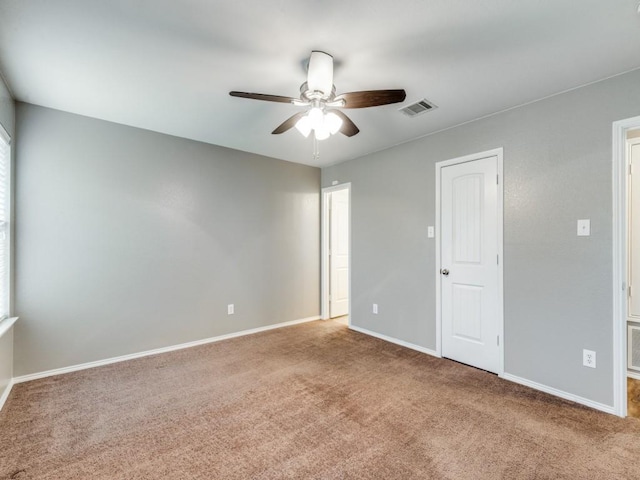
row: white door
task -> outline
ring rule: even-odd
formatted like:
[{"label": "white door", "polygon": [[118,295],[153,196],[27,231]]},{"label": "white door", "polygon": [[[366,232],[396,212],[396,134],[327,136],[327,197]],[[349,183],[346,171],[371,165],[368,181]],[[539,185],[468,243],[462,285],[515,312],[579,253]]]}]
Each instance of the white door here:
[{"label": "white door", "polygon": [[630,321],[636,322],[640,321],[640,138],[635,138],[628,141],[628,146],[629,162],[631,167],[628,186],[629,204],[629,244],[628,259],[629,257],[628,282],[629,286],[628,293],[628,316]]},{"label": "white door", "polygon": [[334,191],[330,195],[330,226],[330,243],[329,247],[330,263],[330,317],[334,318],[348,314],[349,308],[349,193],[347,189]]},{"label": "white door", "polygon": [[499,210],[497,177],[498,171],[498,159],[496,155],[485,158],[447,166],[441,168],[440,203],[441,267],[440,276],[441,286],[442,356],[495,373],[500,373],[500,354],[499,337],[501,326],[499,303],[498,241],[502,236],[498,234],[499,222]]}]

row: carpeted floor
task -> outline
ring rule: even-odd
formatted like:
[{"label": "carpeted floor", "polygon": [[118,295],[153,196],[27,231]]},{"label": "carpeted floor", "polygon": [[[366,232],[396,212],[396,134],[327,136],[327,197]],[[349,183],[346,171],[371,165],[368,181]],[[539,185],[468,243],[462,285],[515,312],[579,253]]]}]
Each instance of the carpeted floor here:
[{"label": "carpeted floor", "polygon": [[640,380],[635,379],[631,378],[627,378],[627,412],[628,416],[633,417],[640,419]]},{"label": "carpeted floor", "polygon": [[337,322],[314,322],[203,346],[16,385],[0,415],[0,479],[112,479],[415,479],[640,479],[640,420],[622,419],[546,395],[451,361],[438,359],[348,330]]}]

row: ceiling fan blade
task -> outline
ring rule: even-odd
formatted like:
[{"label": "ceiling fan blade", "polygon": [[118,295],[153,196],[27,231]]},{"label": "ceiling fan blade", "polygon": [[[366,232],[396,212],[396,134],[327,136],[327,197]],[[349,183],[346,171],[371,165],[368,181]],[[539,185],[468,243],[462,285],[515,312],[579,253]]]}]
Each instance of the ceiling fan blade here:
[{"label": "ceiling fan blade", "polygon": [[362,91],[347,93],[339,95],[335,98],[336,101],[343,100],[344,104],[342,108],[363,108],[398,103],[404,101],[406,97],[406,92],[402,89],[398,89],[394,90],[380,90]]},{"label": "ceiling fan blade", "polygon": [[274,95],[254,93],[242,92],[236,91],[232,91],[228,94],[234,97],[253,99],[273,102],[286,103],[292,103],[299,100],[294,98]]},{"label": "ceiling fan blade", "polygon": [[304,116],[308,112],[298,112],[286,120],[275,129],[271,134],[280,134],[285,132],[294,127],[298,120]]},{"label": "ceiling fan blade", "polygon": [[342,125],[339,131],[347,137],[351,137],[359,133],[359,129],[348,116],[339,110],[331,110],[327,110],[334,113],[342,119]]},{"label": "ceiling fan blade", "polygon": [[309,90],[322,92],[325,98],[331,94],[333,86],[333,57],[325,52],[317,51],[312,51],[310,56],[308,68],[307,85]]}]

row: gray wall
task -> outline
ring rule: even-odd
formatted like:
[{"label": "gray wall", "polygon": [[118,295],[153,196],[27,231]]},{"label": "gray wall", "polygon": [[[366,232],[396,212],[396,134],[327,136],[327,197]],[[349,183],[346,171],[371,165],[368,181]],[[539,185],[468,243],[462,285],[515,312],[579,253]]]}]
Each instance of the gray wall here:
[{"label": "gray wall", "polygon": [[[319,169],[245,153],[26,104],[17,103],[16,203],[17,207],[16,313],[21,317],[15,328],[15,376],[23,375],[318,315],[319,311]],[[236,315],[227,316],[226,305],[234,302]]]},{"label": "gray wall", "polygon": [[[640,115],[640,70],[617,77],[322,170],[322,186],[329,186],[333,180],[352,183],[352,323],[357,326],[435,350],[435,240],[427,238],[427,225],[435,225],[435,162],[504,146],[504,256],[505,372],[607,405],[613,405],[612,296],[612,187],[611,150],[613,121]],[[598,367],[594,370],[582,366],[582,348],[596,350]],[[576,219],[591,218],[592,236],[576,237]],[[371,303],[379,303],[380,314],[371,315]]]},{"label": "gray wall", "polygon": [[[0,338],[0,395],[1,397],[10,382],[13,375],[13,328]],[[13,139],[14,135],[14,129],[15,107],[14,102],[7,87],[0,76],[0,124]]]}]

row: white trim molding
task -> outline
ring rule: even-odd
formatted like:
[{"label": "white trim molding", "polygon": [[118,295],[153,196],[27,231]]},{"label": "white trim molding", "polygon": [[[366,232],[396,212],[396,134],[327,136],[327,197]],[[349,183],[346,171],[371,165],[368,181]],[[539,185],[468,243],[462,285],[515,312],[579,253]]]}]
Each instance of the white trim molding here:
[{"label": "white trim molding", "polygon": [[[0,338],[12,329],[15,323],[18,319],[18,317],[10,317],[0,321]],[[11,391],[14,383],[14,379],[10,378],[8,383],[0,395],[0,412],[8,398]],[[11,348],[11,356],[13,356],[13,345]]]},{"label": "white trim molding", "polygon": [[627,389],[626,385],[627,367],[627,279],[628,275],[627,262],[627,175],[628,168],[627,151],[627,133],[631,130],[640,128],[640,116],[613,122],[612,129],[612,239],[613,264],[612,287],[613,309],[613,378],[614,414],[623,417],[627,416]]},{"label": "white trim molding", "polygon": [[262,332],[314,321],[320,320],[320,316],[314,316],[241,331],[184,343],[126,355],[55,369],[34,373],[13,378],[13,384],[26,382],[34,380],[107,365],[149,356],[202,345]]},{"label": "white trim molding", "polygon": [[500,378],[529,387],[533,389],[547,393],[551,395],[583,405],[611,414],[615,414],[615,410],[613,406],[608,405],[597,402],[560,390],[529,380],[511,374],[505,373],[499,377]]},{"label": "white trim molding", "polygon": [[634,372],[628,371],[627,373],[627,377],[636,380],[640,380],[640,372]]},{"label": "white trim molding", "polygon": [[18,317],[10,317],[0,321],[0,338],[13,327],[13,326],[18,319]]},{"label": "white trim molding", "polygon": [[398,345],[430,355],[436,357],[440,358],[440,355],[434,350],[414,344],[401,340],[382,334],[378,333],[353,325],[349,325],[349,329],[353,330],[357,332],[377,338],[394,344]]},{"label": "white trim molding", "polygon": [[0,412],[4,406],[5,403],[8,398],[14,384],[14,379],[11,379],[0,397]]}]

